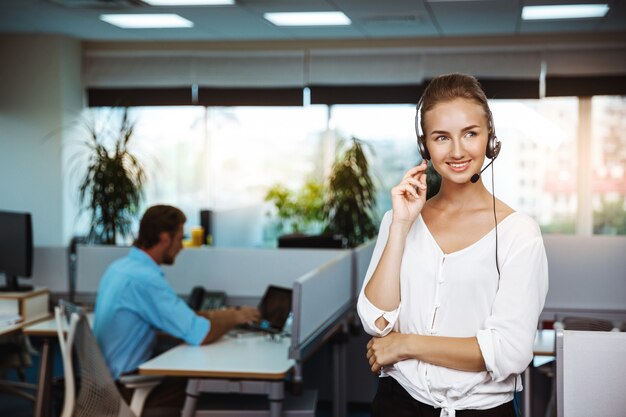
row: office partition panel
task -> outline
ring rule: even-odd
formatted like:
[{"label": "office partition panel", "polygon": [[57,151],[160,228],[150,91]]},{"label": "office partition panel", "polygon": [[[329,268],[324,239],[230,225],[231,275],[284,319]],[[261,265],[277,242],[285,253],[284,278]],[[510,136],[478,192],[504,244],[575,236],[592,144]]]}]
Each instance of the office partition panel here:
[{"label": "office partition panel", "polygon": [[611,417],[625,415],[626,409],[626,338],[625,332],[567,331],[557,332],[557,413],[559,417],[585,417],[589,416],[600,417]]},{"label": "office partition panel", "polygon": [[309,346],[315,342],[318,337],[323,337],[327,330],[339,321],[352,306],[352,255],[348,250],[341,255],[301,277],[294,283],[293,304],[293,318],[291,356],[297,359],[301,358],[303,351],[308,350]]}]

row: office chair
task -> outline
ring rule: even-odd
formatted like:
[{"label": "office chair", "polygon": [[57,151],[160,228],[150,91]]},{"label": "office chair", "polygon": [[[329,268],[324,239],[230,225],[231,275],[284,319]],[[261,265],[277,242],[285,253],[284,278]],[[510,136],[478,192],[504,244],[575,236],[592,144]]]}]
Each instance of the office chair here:
[{"label": "office chair", "polygon": [[[65,379],[65,390],[64,403],[61,417],[137,417],[141,415],[145,401],[150,391],[160,383],[162,378],[158,377],[135,375],[119,379],[125,386],[134,390],[133,396],[130,407],[124,400],[117,388],[91,329],[83,309],[63,300],[59,300],[59,306],[55,307],[55,314],[58,336],[61,349]],[[80,368],[80,389],[77,398],[72,351],[76,353],[78,367]]]}]

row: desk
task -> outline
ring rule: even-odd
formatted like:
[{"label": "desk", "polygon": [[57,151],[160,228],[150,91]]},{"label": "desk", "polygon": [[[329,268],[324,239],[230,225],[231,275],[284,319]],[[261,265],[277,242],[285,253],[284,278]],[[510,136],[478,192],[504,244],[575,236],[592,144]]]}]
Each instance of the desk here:
[{"label": "desk", "polygon": [[182,417],[192,417],[195,412],[198,394],[202,392],[223,392],[257,394],[266,394],[270,401],[270,416],[277,417],[282,416],[282,402],[284,398],[284,379],[295,365],[295,361],[288,358],[288,352],[291,342],[289,338],[272,339],[269,335],[258,333],[243,333],[238,336],[228,335],[210,345],[198,346],[180,345],[146,362],[139,367],[139,374],[149,375],[180,376],[190,377],[187,387],[187,394]]},{"label": "desk", "polygon": [[[555,330],[551,329],[544,329],[542,330],[538,330],[535,336],[533,351],[534,356],[555,356]],[[523,393],[524,413],[524,417],[531,417],[532,401],[531,374],[529,373],[532,366],[532,362],[523,374],[523,382],[524,388]]]},{"label": "desk", "polygon": [[11,324],[13,325],[4,326],[0,327],[0,336],[5,335],[11,334],[16,332],[23,328],[24,324],[22,323]]},{"label": "desk", "polygon": [[[26,336],[43,337],[43,343],[38,374],[38,386],[35,407],[34,417],[46,417],[50,415],[51,407],[51,402],[50,391],[52,384],[52,352],[50,343],[57,339],[57,331],[55,318],[51,317],[37,323],[25,325],[22,330]],[[93,323],[93,313],[88,313],[87,318],[91,326]]]}]

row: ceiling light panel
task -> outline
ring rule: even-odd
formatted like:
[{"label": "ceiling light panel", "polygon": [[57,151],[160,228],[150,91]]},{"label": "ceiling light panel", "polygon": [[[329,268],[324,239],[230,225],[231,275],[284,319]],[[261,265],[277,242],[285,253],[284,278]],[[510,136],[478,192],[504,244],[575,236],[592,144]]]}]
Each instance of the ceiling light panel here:
[{"label": "ceiling light panel", "polygon": [[235,5],[235,0],[142,0],[143,2],[152,6],[210,6],[231,5]]},{"label": "ceiling light panel", "polygon": [[104,14],[100,16],[100,20],[125,29],[141,29],[164,28],[192,28],[194,23],[176,14]]},{"label": "ceiling light panel", "polygon": [[572,19],[600,18],[605,16],[609,9],[608,4],[577,4],[573,5],[554,5],[526,6],[522,8],[522,20],[549,20]]},{"label": "ceiling light panel", "polygon": [[264,18],[277,26],[344,26],[352,24],[350,20],[343,12],[294,12],[282,13],[264,13]]}]

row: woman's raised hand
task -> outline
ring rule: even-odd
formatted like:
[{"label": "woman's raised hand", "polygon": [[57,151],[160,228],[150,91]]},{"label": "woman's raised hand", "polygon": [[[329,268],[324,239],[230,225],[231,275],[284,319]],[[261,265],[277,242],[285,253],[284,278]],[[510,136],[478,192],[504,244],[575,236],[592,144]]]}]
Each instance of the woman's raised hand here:
[{"label": "woman's raised hand", "polygon": [[391,194],[393,213],[393,221],[404,224],[410,227],[413,223],[421,211],[425,203],[427,188],[425,171],[427,167],[427,162],[425,161],[407,171],[403,177],[400,183],[391,189]]}]

